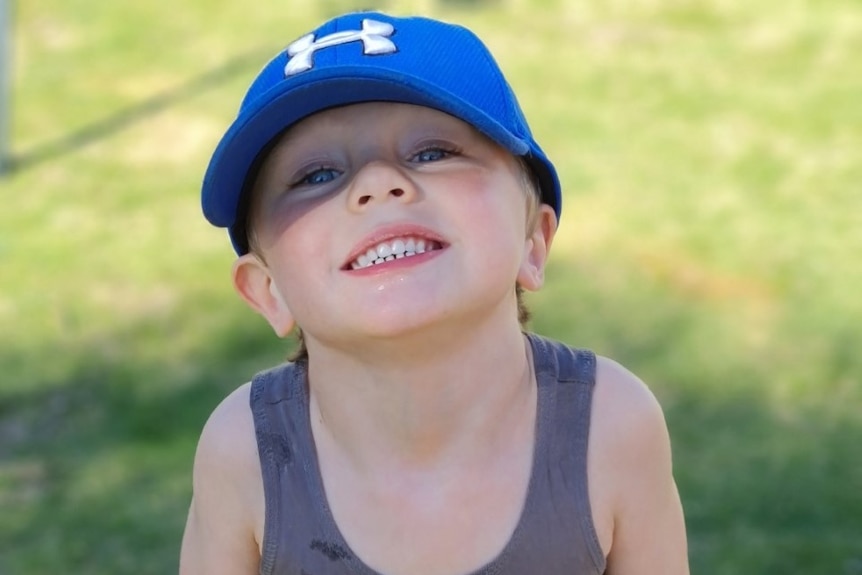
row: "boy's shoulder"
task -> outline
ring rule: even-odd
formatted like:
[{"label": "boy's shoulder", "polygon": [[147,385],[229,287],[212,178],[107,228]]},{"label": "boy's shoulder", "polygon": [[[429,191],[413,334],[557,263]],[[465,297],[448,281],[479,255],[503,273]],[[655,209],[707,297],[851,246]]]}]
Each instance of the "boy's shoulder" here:
[{"label": "boy's shoulder", "polygon": [[253,420],[248,404],[250,383],[241,386],[222,401],[211,414],[202,431],[195,456],[193,475],[193,495],[183,540],[180,562],[180,573],[208,573],[217,574],[257,572],[259,561],[259,544],[265,510],[260,468],[258,462]]},{"label": "boy's shoulder", "polygon": [[597,356],[596,369],[596,384],[594,392],[591,421],[590,445],[596,447],[591,454],[604,464],[600,468],[612,468],[617,471],[629,466],[635,469],[645,464],[650,464],[646,459],[656,463],[670,457],[669,437],[662,408],[650,388],[638,377],[619,363],[606,357]]},{"label": "boy's shoulder", "polygon": [[539,341],[555,349],[558,359],[565,349],[581,358],[594,356],[595,375],[591,401],[588,456],[592,475],[595,469],[605,485],[605,477],[624,476],[624,471],[636,470],[646,456],[659,463],[670,457],[670,441],[662,409],[656,397],[644,381],[615,360],[582,348],[574,348],[563,342],[538,336]]},{"label": "boy's shoulder", "polygon": [[249,403],[251,382],[240,386],[225,398],[212,412],[202,430],[195,457],[193,479],[196,498],[204,493],[212,503],[226,497],[238,497],[241,504],[252,510],[257,509],[262,501],[262,495],[256,487],[262,483],[253,418]]},{"label": "boy's shoulder", "polygon": [[[210,415],[202,431],[199,446],[206,448],[216,446],[226,454],[243,454],[250,440],[254,441],[254,428],[252,416],[249,405],[251,382],[247,382],[236,389],[221,401]],[[198,455],[210,455],[207,451]]]},{"label": "boy's shoulder", "polygon": [[662,409],[654,394],[642,380],[617,362],[606,357],[597,356],[596,377],[592,408],[588,454],[588,477],[597,533],[605,550],[609,547],[616,531],[615,525],[624,520],[642,498],[657,499],[657,494],[665,492],[672,481],[670,440]]},{"label": "boy's shoulder", "polygon": [[[582,376],[592,379],[594,366],[594,387],[591,411],[594,419],[610,423],[624,435],[626,430],[631,430],[643,425],[649,426],[663,423],[662,410],[655,396],[649,388],[641,379],[618,362],[605,356],[596,354],[590,349],[574,347],[562,341],[531,333],[531,338],[547,350],[543,357],[555,356],[557,361],[554,362],[557,375],[564,376],[567,368],[558,367],[567,362],[562,358],[571,357],[574,362],[568,365],[578,365],[573,369]],[[538,362],[535,369],[543,369]],[[586,362],[585,358],[594,358]],[[548,368],[547,361],[543,367]]]},{"label": "boy's shoulder", "polygon": [[596,385],[594,401],[594,413],[598,413],[600,420],[611,424],[621,432],[631,431],[643,426],[653,426],[664,422],[662,411],[658,401],[652,391],[641,379],[618,362],[607,357],[596,355]]}]

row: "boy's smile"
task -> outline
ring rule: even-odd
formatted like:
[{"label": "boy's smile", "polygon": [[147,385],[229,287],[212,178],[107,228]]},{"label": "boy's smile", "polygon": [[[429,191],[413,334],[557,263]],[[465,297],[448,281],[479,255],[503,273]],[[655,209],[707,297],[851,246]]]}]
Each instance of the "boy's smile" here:
[{"label": "boy's smile", "polygon": [[[447,247],[443,239],[436,233],[422,226],[414,225],[398,225],[384,227],[377,230],[359,243],[358,248],[354,250],[343,268],[345,270],[359,271],[373,268],[377,271],[396,267],[390,264],[398,260],[410,259],[409,265],[415,265],[432,256],[433,252],[441,251]],[[398,264],[407,265],[406,261]]]},{"label": "boy's smile", "polygon": [[490,314],[502,305],[507,316],[515,317],[513,293],[532,243],[527,233],[527,194],[518,162],[512,155],[462,121],[433,109],[398,103],[364,103],[324,111],[299,122],[282,136],[260,168],[252,205],[252,226],[266,273],[293,319],[311,336],[334,337],[340,334],[392,336],[436,322],[475,314],[482,309]]}]

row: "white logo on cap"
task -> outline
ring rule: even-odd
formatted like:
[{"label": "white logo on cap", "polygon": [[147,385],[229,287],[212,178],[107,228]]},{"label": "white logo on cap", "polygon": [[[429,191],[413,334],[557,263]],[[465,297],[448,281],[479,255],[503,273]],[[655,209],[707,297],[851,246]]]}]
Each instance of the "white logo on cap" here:
[{"label": "white logo on cap", "polygon": [[285,77],[308,70],[313,67],[313,55],[317,50],[357,41],[361,41],[363,45],[363,54],[370,55],[375,55],[392,53],[397,51],[396,45],[388,38],[394,33],[394,28],[391,24],[365,18],[362,22],[362,30],[343,31],[324,36],[315,41],[313,33],[306,35],[291,43],[287,48],[287,53],[290,57],[284,69]]}]

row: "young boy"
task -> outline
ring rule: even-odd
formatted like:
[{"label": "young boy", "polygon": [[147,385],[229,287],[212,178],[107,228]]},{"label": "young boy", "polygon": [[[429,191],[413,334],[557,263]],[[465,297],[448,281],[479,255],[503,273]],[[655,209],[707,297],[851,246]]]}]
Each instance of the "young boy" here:
[{"label": "young boy", "polygon": [[213,413],[202,433],[194,465],[194,491],[179,562],[181,574],[388,575],[544,574],[680,575],[688,572],[683,515],[672,475],[669,440],[660,408],[643,383],[615,362],[521,331],[520,290],[539,290],[560,213],[560,185],[553,166],[533,139],[513,93],[484,45],[468,30],[433,20],[363,13],[340,16],[296,41],[267,64],[251,86],[237,117],[214,153],[203,186],[203,210],[213,225],[227,227],[238,257],[232,270],[237,293],[283,337],[300,326],[303,348],[296,360],[261,374],[229,396]]}]

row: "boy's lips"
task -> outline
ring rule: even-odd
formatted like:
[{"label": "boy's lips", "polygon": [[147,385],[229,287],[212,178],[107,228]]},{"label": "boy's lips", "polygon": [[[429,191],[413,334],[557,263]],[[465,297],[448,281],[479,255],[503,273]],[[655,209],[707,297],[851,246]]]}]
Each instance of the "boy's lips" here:
[{"label": "boy's lips", "polygon": [[358,270],[370,268],[383,263],[396,260],[403,260],[443,249],[448,245],[440,235],[426,227],[413,224],[389,225],[379,228],[364,238],[351,252],[341,269],[345,271]]}]

